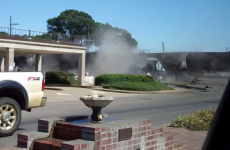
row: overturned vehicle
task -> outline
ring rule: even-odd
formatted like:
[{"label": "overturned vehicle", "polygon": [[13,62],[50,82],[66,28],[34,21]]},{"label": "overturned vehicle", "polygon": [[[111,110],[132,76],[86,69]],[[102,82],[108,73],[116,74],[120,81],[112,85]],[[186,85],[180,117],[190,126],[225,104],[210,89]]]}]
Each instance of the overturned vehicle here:
[{"label": "overturned vehicle", "polygon": [[166,79],[167,73],[164,68],[160,61],[156,58],[147,58],[146,60],[141,63],[137,65],[134,65],[130,67],[131,72],[135,73],[136,74],[146,74],[152,77],[156,80],[160,81]]}]

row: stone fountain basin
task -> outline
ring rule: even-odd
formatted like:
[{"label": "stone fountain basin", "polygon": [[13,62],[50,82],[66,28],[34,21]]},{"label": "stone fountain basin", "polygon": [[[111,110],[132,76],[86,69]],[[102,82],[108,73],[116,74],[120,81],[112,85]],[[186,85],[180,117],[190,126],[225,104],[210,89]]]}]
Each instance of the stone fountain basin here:
[{"label": "stone fountain basin", "polygon": [[113,97],[85,97],[87,98],[81,97],[80,99],[86,106],[90,107],[94,107],[103,108],[107,106],[113,101],[114,101]]}]

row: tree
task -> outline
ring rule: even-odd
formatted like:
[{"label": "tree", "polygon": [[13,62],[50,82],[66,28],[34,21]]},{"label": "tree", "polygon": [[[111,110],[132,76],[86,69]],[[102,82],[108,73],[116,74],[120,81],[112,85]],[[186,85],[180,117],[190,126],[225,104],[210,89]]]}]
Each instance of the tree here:
[{"label": "tree", "polygon": [[68,34],[83,35],[87,35],[88,31],[93,32],[95,24],[95,22],[92,17],[88,14],[84,12],[76,10],[71,9],[69,10],[68,10],[61,12],[59,16],[47,20],[48,26],[48,31],[51,32],[55,31],[56,32],[67,33]]},{"label": "tree", "polygon": [[[106,42],[119,43],[117,42],[122,41],[129,45],[132,48],[137,48],[138,43],[137,42],[131,35],[127,30],[114,27],[109,24],[108,23],[104,24],[97,22],[96,21],[95,31],[93,35],[93,36],[95,40],[94,46],[99,46],[101,43],[106,41]],[[106,32],[109,32],[110,36],[116,37],[108,41],[107,36],[105,36]],[[120,33],[122,33],[121,35],[117,35]],[[118,40],[119,37],[119,41]]]},{"label": "tree", "polygon": [[4,36],[8,36],[9,34],[5,32],[0,32],[0,35]]},{"label": "tree", "polygon": [[[73,41],[78,44],[81,40],[85,46],[90,47],[93,45],[98,46],[99,46],[101,42],[106,41],[104,36],[107,31],[113,31],[115,36],[118,36],[117,33],[123,33],[121,34],[123,35],[119,36],[119,39],[127,43],[132,47],[136,48],[137,46],[137,42],[136,40],[132,38],[131,34],[127,31],[126,30],[113,27],[109,24],[108,23],[104,24],[98,22],[96,23],[90,15],[84,12],[76,10],[70,9],[71,10],[66,10],[60,13],[60,15],[56,17],[48,19],[47,21],[48,27],[48,33],[60,32],[61,33],[68,34],[69,36],[64,35],[66,36],[61,35],[60,34],[59,39],[65,39],[65,41],[69,41],[67,40]],[[110,41],[114,43],[118,42],[118,37],[113,40]],[[91,37],[87,40],[85,39],[89,38],[87,36],[89,32]]]},{"label": "tree", "polygon": [[41,35],[37,35],[31,38],[36,39],[47,40],[51,41],[55,39],[54,35],[47,33],[45,33]]}]

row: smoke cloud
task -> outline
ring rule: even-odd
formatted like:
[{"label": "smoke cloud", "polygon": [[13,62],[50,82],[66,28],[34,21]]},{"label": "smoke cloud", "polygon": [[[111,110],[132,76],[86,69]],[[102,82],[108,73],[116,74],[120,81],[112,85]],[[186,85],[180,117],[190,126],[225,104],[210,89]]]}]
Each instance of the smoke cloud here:
[{"label": "smoke cloud", "polygon": [[133,48],[129,46],[130,45],[123,40],[121,39],[117,33],[117,32],[112,31],[108,31],[106,32],[105,32],[102,38],[103,39],[103,43],[101,43],[100,48],[101,49],[96,52],[96,55],[94,59],[94,62],[89,63],[86,68],[86,71],[90,74],[96,76],[101,74],[122,73],[130,73],[130,71],[129,67],[134,63],[137,58],[133,51]]},{"label": "smoke cloud", "polygon": [[[90,76],[91,75],[96,76],[101,74],[120,73],[131,73],[131,70],[129,68],[137,59],[137,57],[134,52],[132,47],[128,46],[130,45],[122,39],[122,34],[120,37],[117,32],[110,30],[106,32],[105,31],[101,38],[103,41],[98,47],[100,48],[92,58],[87,57],[86,60],[86,72],[88,72]],[[48,71],[54,70],[58,70],[67,71],[73,73],[77,75],[78,65],[78,55],[76,54],[46,54],[48,55],[43,55],[43,59],[42,72],[44,73]]]}]

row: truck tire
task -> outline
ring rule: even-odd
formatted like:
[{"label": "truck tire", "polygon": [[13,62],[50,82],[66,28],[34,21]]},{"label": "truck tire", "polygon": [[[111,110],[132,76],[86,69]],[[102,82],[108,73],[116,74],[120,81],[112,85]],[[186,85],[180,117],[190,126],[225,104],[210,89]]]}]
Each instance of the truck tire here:
[{"label": "truck tire", "polygon": [[13,134],[18,128],[20,124],[21,120],[21,109],[19,105],[14,99],[7,97],[1,97],[0,100],[0,136],[9,136]]}]

